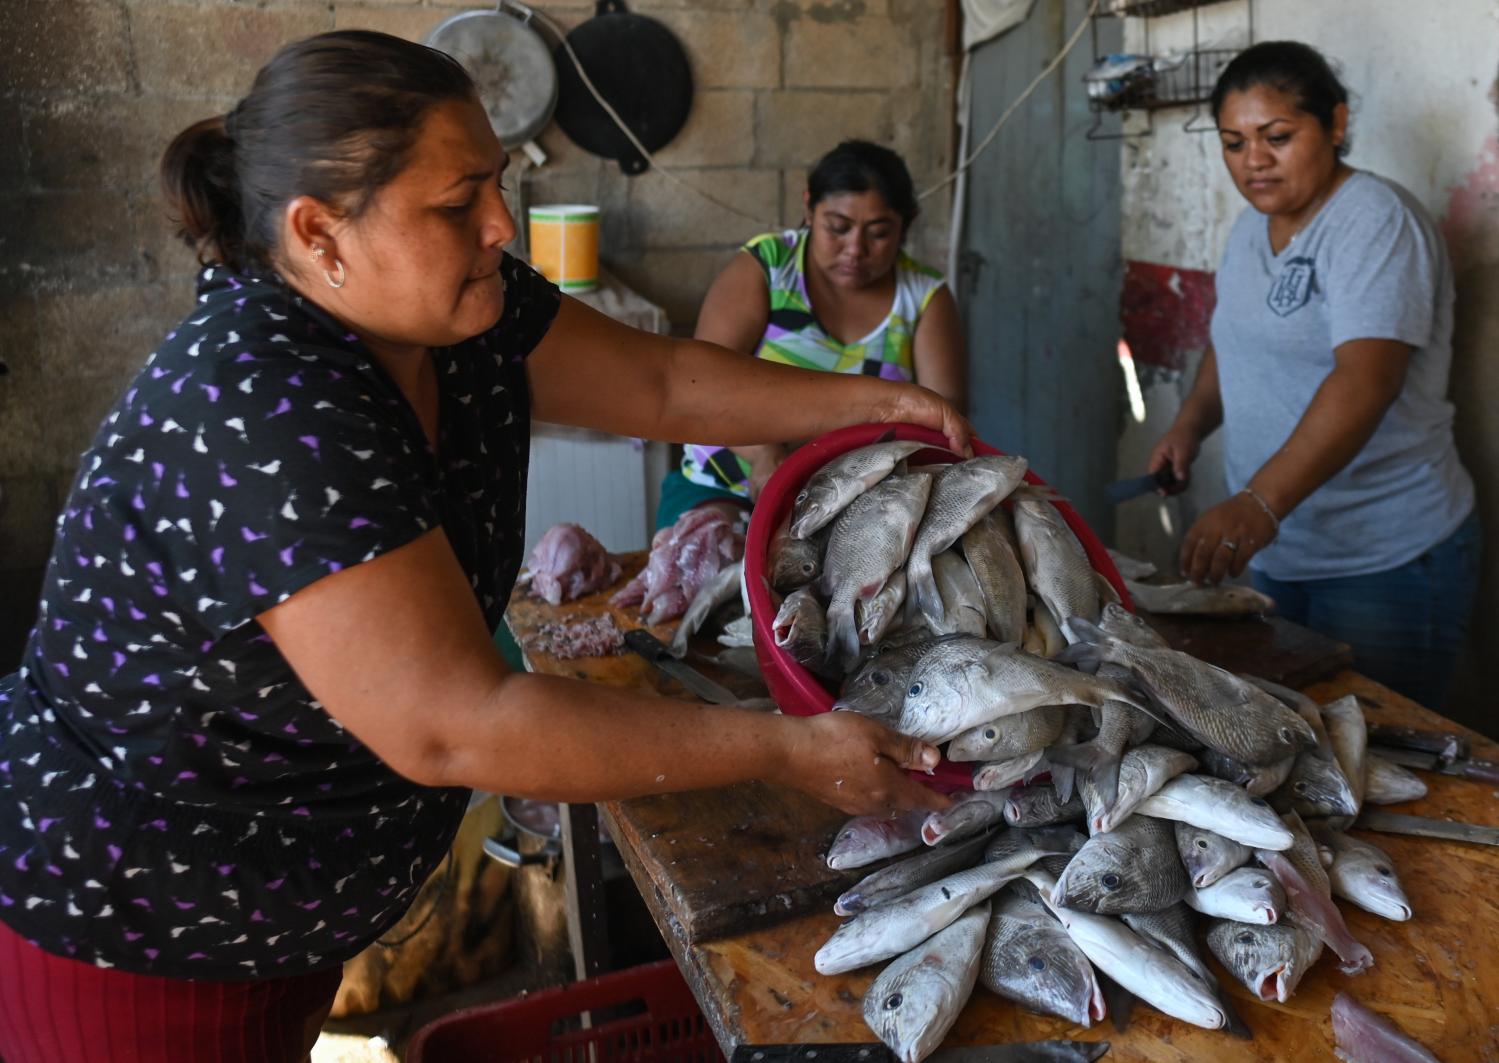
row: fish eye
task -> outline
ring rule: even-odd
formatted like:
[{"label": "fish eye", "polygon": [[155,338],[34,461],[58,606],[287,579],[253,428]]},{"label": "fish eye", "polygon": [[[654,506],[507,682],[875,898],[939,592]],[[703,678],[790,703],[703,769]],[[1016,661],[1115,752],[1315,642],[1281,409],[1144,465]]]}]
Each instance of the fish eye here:
[{"label": "fish eye", "polygon": [[815,570],[815,565],[809,561],[803,563],[801,567],[802,574],[809,576],[813,574]]},{"label": "fish eye", "polygon": [[1292,787],[1295,792],[1299,794],[1305,794],[1308,788],[1308,783],[1304,780],[1298,780]]},{"label": "fish eye", "polygon": [[1382,876],[1389,877],[1392,873],[1391,869],[1387,866],[1379,865],[1375,869],[1378,874]]},{"label": "fish eye", "polygon": [[1294,740],[1294,735],[1290,728],[1286,727],[1279,728],[1279,735],[1282,741],[1288,743],[1292,743]]},{"label": "fish eye", "polygon": [[1260,889],[1267,888],[1268,882],[1263,879],[1257,879],[1252,882],[1253,888]]},{"label": "fish eye", "polygon": [[1036,955],[1029,958],[1028,964],[1033,971],[1043,971],[1046,967],[1046,962],[1043,957]]},{"label": "fish eye", "polygon": [[1118,874],[1112,872],[1102,876],[1101,881],[1102,886],[1108,890],[1112,890],[1117,889],[1120,884],[1120,878]]},{"label": "fish eye", "polygon": [[1207,850],[1209,847],[1209,842],[1204,838],[1198,838],[1195,843],[1198,849],[1203,850]]},{"label": "fish eye", "polygon": [[899,993],[895,993],[886,999],[884,1005],[887,1010],[893,1010],[899,1008],[903,1001],[903,995]]},{"label": "fish eye", "polygon": [[997,736],[997,731],[993,728],[986,728],[982,736],[987,740],[994,741]]},{"label": "fish eye", "polygon": [[871,681],[877,686],[887,685],[890,681],[890,675],[882,670],[875,670],[871,675]]},{"label": "fish eye", "polygon": [[806,502],[809,496],[809,492],[807,490],[803,490],[796,496],[795,503],[798,504],[802,504]]},{"label": "fish eye", "polygon": [[1253,943],[1254,937],[1252,932],[1246,931],[1236,935],[1236,942],[1243,944],[1249,944]]},{"label": "fish eye", "polygon": [[912,684],[908,690],[908,697],[919,697],[925,686],[920,682]]}]

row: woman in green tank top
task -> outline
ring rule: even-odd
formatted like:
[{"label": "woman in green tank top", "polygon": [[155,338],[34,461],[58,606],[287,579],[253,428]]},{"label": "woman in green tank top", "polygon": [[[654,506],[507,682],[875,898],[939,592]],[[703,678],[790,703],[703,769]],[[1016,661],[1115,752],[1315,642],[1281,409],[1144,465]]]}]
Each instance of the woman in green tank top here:
[{"label": "woman in green tank top", "polygon": [[[846,141],[822,158],[809,175],[804,197],[806,216],[802,228],[763,234],[749,241],[716,278],[705,298],[694,335],[751,356],[820,371],[869,375],[918,383],[965,407],[966,357],[955,302],[941,275],[907,255],[901,246],[918,209],[910,173],[896,152],[864,141]],[[656,525],[669,526],[685,511],[707,503],[726,505],[741,514],[797,441],[731,448],[708,444],[687,444],[681,467],[666,475]]]}]

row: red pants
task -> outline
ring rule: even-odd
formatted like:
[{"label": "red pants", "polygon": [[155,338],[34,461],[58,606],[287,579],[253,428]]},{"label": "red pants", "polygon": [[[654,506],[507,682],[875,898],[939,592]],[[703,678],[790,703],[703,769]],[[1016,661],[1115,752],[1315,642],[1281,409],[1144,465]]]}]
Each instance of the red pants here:
[{"label": "red pants", "polygon": [[0,1060],[9,1063],[300,1063],[307,1058],[337,991],[341,973],[338,968],[303,976],[244,982],[195,981],[127,973],[55,956],[32,945],[0,922]]}]

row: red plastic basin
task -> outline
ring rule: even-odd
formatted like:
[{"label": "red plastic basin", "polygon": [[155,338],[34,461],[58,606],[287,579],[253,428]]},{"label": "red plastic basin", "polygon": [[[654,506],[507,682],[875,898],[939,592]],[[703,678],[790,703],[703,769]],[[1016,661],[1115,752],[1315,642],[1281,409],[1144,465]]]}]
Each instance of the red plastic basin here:
[{"label": "red plastic basin", "polygon": [[[785,713],[806,716],[831,710],[837,694],[775,644],[773,626],[775,614],[766,573],[768,551],[773,533],[790,512],[795,497],[810,477],[830,460],[850,450],[874,443],[893,431],[894,439],[928,443],[940,455],[926,450],[913,455],[912,463],[952,459],[943,436],[937,431],[913,425],[864,424],[841,429],[824,435],[793,452],[770,478],[753,509],[746,542],[744,563],[756,654],[771,696]],[[1068,503],[1058,501],[1056,507],[1081,542],[1093,567],[1111,582],[1126,608],[1133,610],[1132,601],[1103,543]],[[945,792],[970,788],[973,765],[943,760],[933,774],[913,773],[917,778]],[[993,455],[1001,452],[975,438],[972,445],[976,455]],[[1024,479],[1035,486],[1047,483],[1031,470]]]}]

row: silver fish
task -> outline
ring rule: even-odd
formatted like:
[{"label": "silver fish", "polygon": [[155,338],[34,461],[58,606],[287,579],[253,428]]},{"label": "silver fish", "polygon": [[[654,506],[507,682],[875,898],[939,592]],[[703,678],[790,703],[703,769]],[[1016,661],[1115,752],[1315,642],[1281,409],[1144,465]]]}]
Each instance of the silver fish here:
[{"label": "silver fish", "polygon": [[1092,566],[1083,547],[1056,507],[1044,500],[1022,499],[1014,503],[1014,517],[1022,564],[1031,590],[1049,610],[1069,643],[1078,641],[1079,635],[1070,627],[1073,616],[1097,622],[1102,608]]},{"label": "silver fish", "polygon": [[1048,899],[1056,884],[1045,872],[1033,868],[1026,874],[1037,887],[1043,901],[1096,968],[1133,994],[1166,1014],[1205,1028],[1216,1029],[1224,1026],[1228,1020],[1214,994],[1179,960],[1144,940],[1115,918],[1057,906]]},{"label": "silver fish", "polygon": [[1313,830],[1315,839],[1333,849],[1334,859],[1328,873],[1333,894],[1350,901],[1369,912],[1398,922],[1411,919],[1412,909],[1388,855],[1376,845],[1326,827]]},{"label": "silver fish", "polygon": [[782,594],[815,582],[821,573],[824,538],[816,536],[805,539],[794,539],[790,533],[790,514],[772,535],[768,552],[771,587]]},{"label": "silver fish", "polygon": [[1324,944],[1317,936],[1295,926],[1280,924],[1259,926],[1221,920],[1213,922],[1207,934],[1208,947],[1222,965],[1260,1000],[1284,1003],[1290,999],[1302,978],[1321,955]]},{"label": "silver fish", "polygon": [[1022,482],[1028,464],[1026,458],[1010,455],[994,455],[970,459],[952,466],[937,474],[928,505],[910,552],[908,567],[908,593],[915,608],[934,629],[943,617],[943,605],[933,576],[931,559],[954,543],[982,517],[990,512]]},{"label": "silver fish", "polygon": [[1149,612],[1160,614],[1216,616],[1242,616],[1272,612],[1275,604],[1273,599],[1250,587],[1230,585],[1199,585],[1189,582],[1154,584],[1126,580],[1126,587],[1137,603]]},{"label": "silver fish", "polygon": [[1149,649],[1170,649],[1170,643],[1141,617],[1116,603],[1110,603],[1103,606],[1100,615],[1099,626],[1113,636],[1133,645]]},{"label": "silver fish", "polygon": [[1106,804],[1099,786],[1092,777],[1085,777],[1080,788],[1087,814],[1088,829],[1094,834],[1113,830],[1133,814],[1145,800],[1157,792],[1172,779],[1196,767],[1196,760],[1191,754],[1148,743],[1125,752],[1120,764],[1116,798],[1112,804]]},{"label": "silver fish", "polygon": [[952,802],[947,809],[931,812],[922,827],[922,839],[929,845],[935,845],[977,833],[1003,821],[1004,794],[985,791],[961,791],[952,795]]},{"label": "silver fish", "polygon": [[1055,657],[1065,649],[1068,643],[1057,620],[1048,607],[1042,602],[1033,598],[1024,647],[1027,651],[1050,659]]},{"label": "silver fish", "polygon": [[856,598],[871,599],[885,586],[887,580],[906,560],[931,487],[932,477],[924,475],[892,476],[855,498],[834,522],[825,555],[822,589],[830,598],[827,612],[829,629],[828,660],[848,667],[858,660],[859,641],[853,603]]},{"label": "silver fish", "polygon": [[999,717],[1049,705],[1068,704],[1098,706],[1111,699],[1136,704],[1136,695],[1117,684],[1024,652],[1012,644],[997,647],[983,657],[928,654],[913,668],[897,730],[936,743],[944,742],[969,729]]},{"label": "silver fish", "polygon": [[1199,775],[1183,774],[1172,779],[1137,806],[1136,813],[1185,822],[1210,830],[1255,849],[1276,850],[1289,849],[1294,842],[1294,835],[1263,799],[1248,795],[1243,789],[1225,781]]},{"label": "silver fish", "polygon": [[886,441],[855,449],[829,461],[811,476],[793,502],[790,535],[796,539],[806,539],[840,515],[856,498],[886,478],[899,462],[927,445],[921,443],[902,441]]},{"label": "silver fish", "polygon": [[775,643],[802,665],[815,670],[822,665],[826,643],[827,620],[821,603],[812,588],[803,586],[786,597],[777,613],[773,625]]},{"label": "silver fish", "polygon": [[1200,951],[1195,931],[1195,918],[1191,910],[1181,902],[1156,912],[1124,913],[1120,917],[1131,930],[1171,954],[1196,975],[1215,995],[1224,1011],[1227,1029],[1242,1038],[1251,1038],[1252,1034],[1234,1009],[1221,988],[1215,975],[1206,964]]},{"label": "silver fish", "polygon": [[978,583],[961,552],[955,549],[948,549],[932,557],[932,571],[943,606],[941,619],[931,626],[936,634],[965,634],[981,637],[986,636],[987,628],[984,598]]},{"label": "silver fish", "polygon": [[886,858],[923,848],[920,829],[928,813],[925,809],[894,816],[861,816],[852,818],[841,827],[829,848],[826,858],[829,867],[838,870],[862,867]]},{"label": "silver fish", "polygon": [[1086,667],[1108,661],[1128,668],[1158,707],[1165,710],[1173,721],[1208,746],[1237,759],[1253,764],[1266,764],[1315,746],[1315,734],[1303,719],[1272,696],[1231,673],[1179,651],[1143,649],[1118,639],[1080,617],[1073,629],[1091,642],[1067,647],[1061,658]]},{"label": "silver fish", "polygon": [[1240,677],[1266,691],[1303,717],[1316,735],[1317,747],[1324,757],[1331,758],[1335,756],[1328,733],[1323,721],[1321,709],[1316,702],[1300,692],[1293,689],[1256,676],[1241,673]]},{"label": "silver fish", "polygon": [[1094,834],[1066,867],[1051,898],[1053,904],[1105,915],[1159,910],[1179,902],[1191,887],[1185,871],[1177,855],[1174,828],[1165,821],[1135,814],[1113,831]]},{"label": "silver fish", "polygon": [[978,864],[991,837],[987,832],[963,840],[936,846],[872,872],[840,896],[834,906],[835,913],[842,916],[852,915],[907,894],[922,886]]},{"label": "silver fish", "polygon": [[[1128,748],[1145,743],[1155,731],[1157,722],[1153,717],[1126,703],[1108,700],[1094,712],[1099,727],[1096,736],[1090,741],[1077,745],[1057,747],[1047,750],[1051,761],[1082,770],[1094,786],[1103,807],[1111,807],[1118,798],[1118,780],[1123,753]],[[1097,676],[1119,683],[1130,689],[1133,685],[1132,675],[1125,669],[1106,662],[1099,666]]]},{"label": "silver fish", "polygon": [[1324,759],[1319,750],[1298,753],[1287,781],[1270,796],[1272,806],[1282,810],[1294,810],[1304,818],[1353,817],[1360,811],[1353,790],[1335,759]]},{"label": "silver fish", "polygon": [[1213,885],[1230,872],[1248,863],[1253,854],[1248,847],[1204,828],[1177,821],[1175,825],[1178,851],[1194,887],[1200,889]]},{"label": "silver fish", "polygon": [[1120,575],[1127,580],[1140,580],[1155,575],[1158,570],[1154,563],[1144,560],[1131,557],[1110,548],[1108,553]]},{"label": "silver fish", "polygon": [[680,620],[668,648],[673,657],[682,658],[686,654],[690,637],[701,629],[711,612],[718,607],[734,599],[738,595],[743,566],[742,560],[726,565],[698,589]]},{"label": "silver fish", "polygon": [[1004,808],[1004,818],[1006,823],[1012,826],[1030,828],[1047,826],[1081,820],[1085,814],[1081,794],[1075,794],[1069,801],[1061,802],[1054,787],[1043,785],[1025,787],[1013,790],[1008,796]]},{"label": "silver fish", "polygon": [[1277,923],[1288,908],[1285,894],[1274,875],[1262,868],[1240,867],[1209,886],[1188,891],[1184,902],[1191,908],[1206,915],[1248,924],[1265,925]]},{"label": "silver fish", "polygon": [[1054,1015],[1085,1027],[1105,1018],[1105,1002],[1091,963],[1032,890],[1027,892],[1011,887],[1002,892],[993,902],[993,910],[984,946],[979,978],[993,992],[1041,1014]]},{"label": "silver fish", "polygon": [[1321,713],[1335,757],[1354,795],[1355,803],[1361,808],[1364,800],[1367,778],[1367,721],[1355,695],[1348,695],[1321,707]]},{"label": "silver fish", "polygon": [[862,1012],[866,1023],[902,1063],[915,1063],[926,1058],[944,1039],[971,996],[978,974],[991,908],[987,901],[974,906],[944,929],[891,963],[872,983],[863,1000]]},{"label": "silver fish", "polygon": [[856,598],[854,607],[859,643],[864,646],[877,644],[898,620],[906,595],[907,583],[905,573],[901,570],[892,574],[878,593],[872,598],[867,600]]},{"label": "silver fish", "polygon": [[[916,663],[938,640],[929,636],[918,641],[896,645],[882,643],[877,649],[844,684],[842,695],[834,704],[834,709],[855,711],[893,727],[898,718],[904,699],[910,673]],[[949,636],[946,641],[957,641],[968,636]]]},{"label": "silver fish", "polygon": [[1371,753],[1366,755],[1366,766],[1364,798],[1368,803],[1382,805],[1403,803],[1422,799],[1428,794],[1428,786],[1413,772],[1380,756]]},{"label": "silver fish", "polygon": [[1345,991],[1340,991],[1333,1000],[1331,1015],[1337,1057],[1350,1063],[1440,1063],[1433,1054],[1398,1028],[1391,1020],[1368,1009]]},{"label": "silver fish", "polygon": [[1043,854],[1039,849],[1021,848],[1002,860],[990,860],[920,887],[902,897],[860,913],[839,927],[814,956],[814,966],[820,974],[839,974],[901,954],[948,925],[969,908],[987,899]]},{"label": "silver fish", "polygon": [[1308,755],[1304,753],[1285,757],[1264,765],[1252,765],[1205,747],[1198,758],[1206,774],[1240,785],[1253,796],[1267,796],[1281,787],[1290,776],[1299,757]]},{"label": "silver fish", "polygon": [[984,850],[984,860],[991,863],[1002,862],[1013,868],[1024,868],[1039,860],[1057,856],[1072,857],[1086,842],[1086,836],[1071,826],[1030,829],[1007,827],[995,832],[990,838]]},{"label": "silver fish", "polygon": [[959,734],[948,745],[947,756],[950,761],[1002,760],[1021,756],[1041,750],[1055,742],[1061,734],[1066,718],[1066,709],[1061,706],[1045,706],[993,720]]},{"label": "silver fish", "polygon": [[1288,904],[1287,919],[1319,936],[1341,958],[1340,969],[1346,974],[1357,974],[1373,966],[1374,958],[1369,949],[1354,937],[1331,899],[1330,881],[1322,865],[1317,846],[1298,815],[1293,812],[1282,818],[1293,835],[1293,845],[1282,852],[1258,850],[1256,855],[1279,881],[1286,894]]},{"label": "silver fish", "polygon": [[962,551],[977,581],[983,598],[988,630],[1000,642],[1021,642],[1025,638],[1027,585],[1019,557],[1011,519],[1003,507],[997,507],[960,536]]},{"label": "silver fish", "polygon": [[980,763],[975,765],[971,778],[971,785],[975,791],[992,791],[1007,790],[1015,786],[1028,784],[1051,769],[1043,751],[1039,750],[1021,756],[1005,760]]}]

